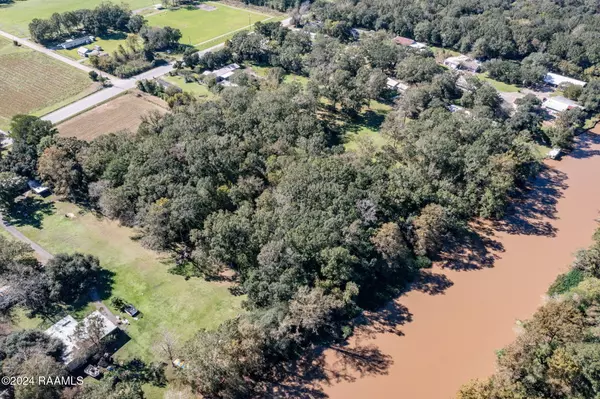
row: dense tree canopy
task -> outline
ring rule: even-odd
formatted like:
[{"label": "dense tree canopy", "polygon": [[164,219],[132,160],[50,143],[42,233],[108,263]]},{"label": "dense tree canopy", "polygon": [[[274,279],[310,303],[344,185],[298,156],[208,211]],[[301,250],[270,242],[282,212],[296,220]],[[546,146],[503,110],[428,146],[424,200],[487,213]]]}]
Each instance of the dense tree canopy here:
[{"label": "dense tree canopy", "polygon": [[117,31],[130,31],[135,33],[140,30],[144,20],[137,15],[132,22],[132,15],[130,10],[124,5],[104,2],[93,9],[83,9],[61,13],[55,13],[48,19],[33,19],[29,26],[30,35],[33,40],[41,43],[67,36],[79,30],[83,30],[97,36],[105,34],[110,30]]},{"label": "dense tree canopy", "polygon": [[377,30],[384,29],[399,35],[409,37],[438,46],[452,48],[464,53],[471,52],[477,57],[485,58],[522,59],[528,56],[543,54],[547,62],[536,64],[570,75],[578,75],[590,78],[600,76],[600,15],[597,2],[589,1],[519,0],[515,1],[503,0],[436,0],[430,1],[408,0],[361,0],[356,2],[330,1],[318,1],[311,6],[311,11],[317,21],[321,21],[323,26],[328,26],[329,21],[345,21],[351,26]]}]

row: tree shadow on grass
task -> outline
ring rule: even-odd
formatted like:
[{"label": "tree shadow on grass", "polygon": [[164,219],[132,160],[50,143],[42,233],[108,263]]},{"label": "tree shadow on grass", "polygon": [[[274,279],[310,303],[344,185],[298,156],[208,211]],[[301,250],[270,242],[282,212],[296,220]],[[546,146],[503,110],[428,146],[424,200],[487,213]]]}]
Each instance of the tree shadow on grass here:
[{"label": "tree shadow on grass", "polygon": [[106,33],[99,36],[101,40],[123,40],[127,39],[128,35],[124,32],[116,32],[112,31],[107,33]]},{"label": "tree shadow on grass", "polygon": [[54,203],[45,201],[38,197],[33,197],[25,197],[17,202],[16,202],[9,215],[5,218],[6,222],[17,227],[22,226],[30,226],[39,229],[41,228],[43,219],[47,216],[55,213],[55,208]]}]

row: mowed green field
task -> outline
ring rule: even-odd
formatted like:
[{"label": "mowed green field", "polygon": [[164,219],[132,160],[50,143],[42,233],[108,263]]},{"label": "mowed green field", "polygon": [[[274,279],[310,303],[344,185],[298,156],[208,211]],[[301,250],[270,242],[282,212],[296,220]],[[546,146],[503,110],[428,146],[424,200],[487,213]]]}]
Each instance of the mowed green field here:
[{"label": "mowed green field", "polygon": [[[0,4],[0,30],[22,37],[29,37],[28,26],[32,19],[37,18],[47,18],[56,12],[60,13],[63,12],[86,8],[94,8],[105,0],[17,0],[8,4]],[[125,3],[133,10],[150,6],[160,2],[155,0],[127,0],[123,1],[114,1],[114,3]]]},{"label": "mowed green field", "polygon": [[162,79],[182,89],[183,91],[188,92],[196,96],[204,98],[209,98],[214,96],[214,94],[208,90],[208,86],[200,84],[196,82],[192,82],[186,83],[184,78],[180,76],[174,76],[164,75]]},{"label": "mowed green field", "polygon": [[[87,48],[92,49],[97,45],[101,47],[105,53],[111,54],[116,51],[119,45],[121,45],[125,48],[127,48],[127,42],[126,40],[128,35],[124,33],[112,33],[100,37],[96,37],[96,39],[93,43],[86,46]],[[83,59],[77,52],[79,47],[68,50],[57,50],[58,53],[68,57],[75,60],[79,60]],[[142,42],[140,38],[140,45]]]},{"label": "mowed green field", "polygon": [[15,47],[12,42],[0,37],[0,128],[7,127],[11,117],[20,113],[34,113],[43,109],[50,112],[54,106],[71,102],[94,91],[95,87],[85,72],[40,53],[25,47]]},{"label": "mowed green field", "polygon": [[195,46],[200,45],[207,41],[235,30],[241,29],[257,22],[266,20],[274,17],[268,15],[242,9],[234,8],[214,2],[206,2],[205,5],[216,7],[216,10],[209,11],[193,8],[183,8],[176,10],[167,10],[147,16],[149,26],[168,26],[180,29],[182,33],[181,43]]},{"label": "mowed green field", "polygon": [[[132,320],[126,331],[132,339],[116,353],[119,358],[137,357],[147,361],[158,360],[159,354],[151,348],[160,338],[164,330],[170,331],[182,341],[189,338],[201,328],[215,328],[222,322],[241,313],[241,302],[244,297],[230,295],[226,284],[208,282],[195,278],[189,279],[168,273],[173,264],[170,259],[145,248],[131,238],[136,234],[132,229],[119,226],[116,222],[98,218],[90,213],[79,214],[80,208],[70,203],[54,202],[55,209],[51,214],[43,216],[40,228],[29,225],[18,226],[20,231],[52,253],[72,253],[77,251],[98,256],[102,267],[115,273],[112,294],[134,304],[144,314],[138,321]],[[64,216],[72,212],[76,217],[71,219]],[[110,299],[105,302],[110,308]]]}]

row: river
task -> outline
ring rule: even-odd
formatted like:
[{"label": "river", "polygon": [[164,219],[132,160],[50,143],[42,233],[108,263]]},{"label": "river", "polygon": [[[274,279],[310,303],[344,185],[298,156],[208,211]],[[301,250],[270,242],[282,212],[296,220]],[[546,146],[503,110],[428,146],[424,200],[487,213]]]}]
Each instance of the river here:
[{"label": "river", "polygon": [[459,387],[471,379],[489,376],[495,370],[495,351],[514,341],[517,321],[529,318],[543,302],[546,290],[559,273],[566,271],[576,250],[589,245],[599,217],[600,201],[600,128],[578,138],[573,153],[559,161],[549,161],[546,168],[532,184],[532,190],[515,203],[504,223],[478,225],[484,239],[480,241],[475,240],[460,254],[433,268],[428,282],[393,302],[385,309],[367,316],[365,326],[358,329],[349,346],[338,350],[328,349],[325,354],[328,383],[320,386],[325,396],[341,399],[356,398],[382,398],[437,399],[454,398]]}]

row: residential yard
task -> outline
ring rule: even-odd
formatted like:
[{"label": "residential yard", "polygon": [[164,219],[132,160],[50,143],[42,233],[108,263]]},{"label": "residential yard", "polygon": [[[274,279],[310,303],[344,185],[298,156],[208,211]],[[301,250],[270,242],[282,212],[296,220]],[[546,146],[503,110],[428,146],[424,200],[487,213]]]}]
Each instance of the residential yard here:
[{"label": "residential yard", "polygon": [[42,110],[47,113],[87,95],[99,89],[99,84],[91,82],[86,73],[64,63],[28,48],[14,46],[12,42],[0,37],[0,129],[6,129],[13,115],[23,113],[32,113],[37,114]]},{"label": "residential yard", "polygon": [[350,151],[354,151],[358,150],[361,144],[366,141],[371,143],[376,148],[380,148],[387,143],[387,139],[380,133],[380,128],[387,113],[391,111],[392,107],[386,104],[372,100],[370,104],[369,108],[363,110],[358,121],[354,122],[346,123],[346,135],[343,142],[346,150]]},{"label": "residential yard", "polygon": [[[303,76],[290,73],[286,73],[283,79],[283,83],[288,83],[297,82],[303,85],[303,86],[307,84],[309,79]],[[250,69],[255,72],[257,76],[266,77],[268,74],[268,72],[271,67],[252,64],[249,64]]]},{"label": "residential yard", "polygon": [[[169,268],[173,266],[170,258],[144,248],[131,238],[135,236],[135,230],[119,226],[116,222],[98,218],[90,212],[81,212],[80,208],[70,203],[60,202],[53,203],[47,199],[38,204],[38,211],[29,210],[26,222],[12,221],[24,234],[53,253],[65,252],[70,253],[77,251],[97,256],[104,268],[115,273],[111,293],[135,305],[143,314],[139,320],[130,319],[131,323],[126,330],[131,339],[115,355],[121,359],[137,357],[147,361],[158,360],[159,356],[153,347],[165,329],[171,331],[181,340],[189,339],[200,328],[216,328],[221,322],[240,314],[242,297],[231,296],[226,284],[207,282],[197,278],[188,279],[169,273]],[[67,213],[75,214],[75,218],[66,218]],[[110,300],[105,298],[105,303],[110,307]]]},{"label": "residential yard", "polygon": [[516,85],[504,83],[493,79],[488,77],[487,71],[486,73],[478,74],[476,75],[479,79],[488,83],[492,86],[497,90],[501,92],[518,92],[521,90]]},{"label": "residential yard", "polygon": [[[121,45],[126,48],[126,44],[127,34],[120,32],[114,33],[99,37],[97,37],[94,43],[88,45],[85,47],[92,49],[97,45],[102,47],[103,51],[110,54],[117,50],[118,46]],[[75,60],[82,60],[86,58],[83,58],[77,53],[78,47],[68,50],[57,50],[58,53],[68,57]]]},{"label": "residential yard", "polygon": [[[27,0],[21,1],[17,0],[8,4],[0,4],[0,30],[22,37],[29,37],[28,26],[32,19],[37,18],[49,18],[52,14],[56,12],[60,13],[85,8],[94,8],[105,0]],[[155,0],[125,0],[122,2],[126,4],[133,10],[149,6],[158,3]],[[121,3],[120,1],[115,3]]]},{"label": "residential yard", "polygon": [[76,137],[82,140],[90,141],[99,136],[113,132],[125,130],[132,132],[136,132],[142,121],[142,117],[152,111],[156,111],[162,114],[167,113],[169,109],[166,103],[159,98],[141,92],[137,90],[133,90],[125,94],[114,98],[103,104],[82,113],[58,125],[59,135],[65,137]]},{"label": "residential yard", "polygon": [[161,79],[178,87],[182,89],[183,91],[188,92],[199,97],[208,98],[215,96],[209,90],[206,85],[200,84],[196,82],[185,82],[185,79],[181,76],[176,76],[164,75]]},{"label": "residential yard", "polygon": [[[167,10],[147,16],[149,26],[169,26],[180,29],[182,33],[181,43],[196,46],[201,46],[209,41],[211,42],[221,35],[225,36],[235,30],[242,29],[259,21],[263,21],[274,17],[256,12],[239,8],[235,8],[221,4],[212,2],[204,2],[203,4],[217,8],[212,11],[208,11],[192,7],[173,10]],[[219,42],[226,41],[224,38]]]}]

